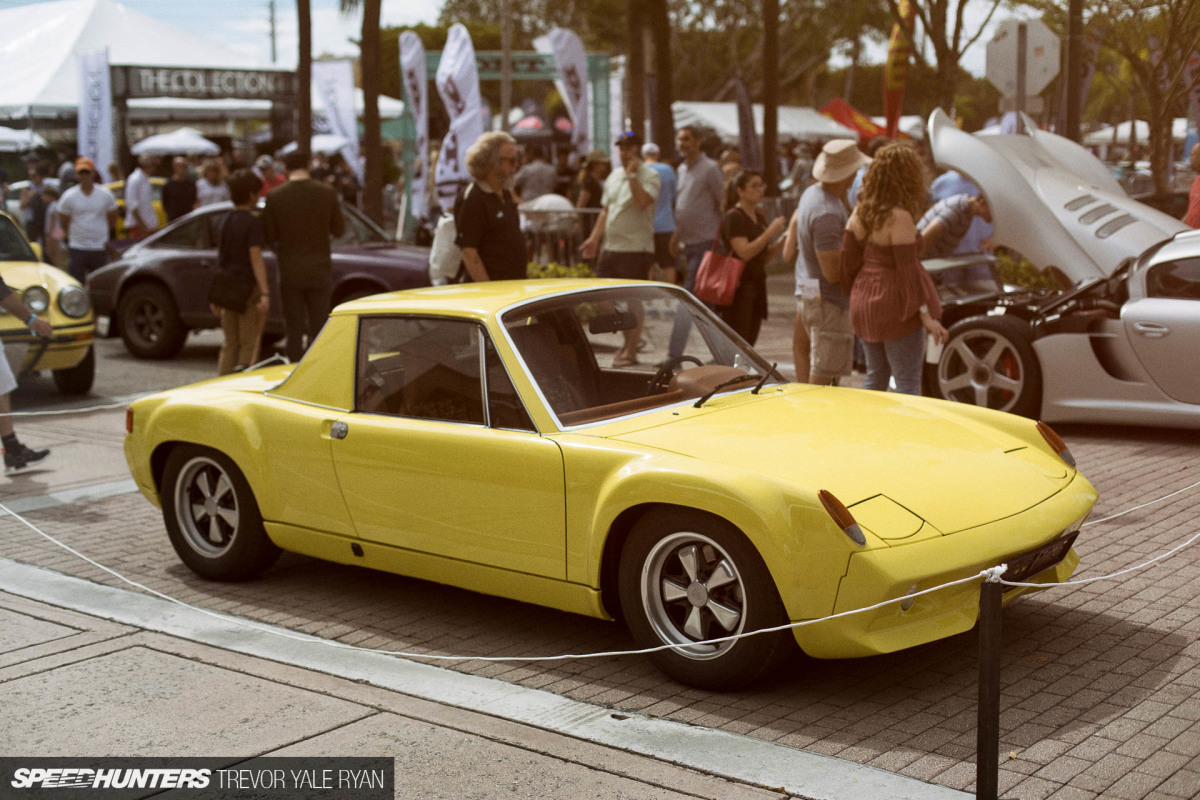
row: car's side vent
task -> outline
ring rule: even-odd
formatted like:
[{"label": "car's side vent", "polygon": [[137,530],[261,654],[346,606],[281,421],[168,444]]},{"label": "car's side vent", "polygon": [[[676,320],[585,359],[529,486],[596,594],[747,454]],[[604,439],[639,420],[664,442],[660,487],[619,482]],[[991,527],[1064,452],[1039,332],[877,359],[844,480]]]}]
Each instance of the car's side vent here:
[{"label": "car's side vent", "polygon": [[1083,214],[1080,218],[1080,222],[1084,224],[1090,224],[1118,210],[1116,207],[1110,204],[1104,204]]},{"label": "car's side vent", "polygon": [[1107,238],[1128,225],[1138,221],[1137,217],[1130,214],[1126,213],[1107,222],[1098,229],[1095,234],[1097,238],[1102,239]]},{"label": "car's side vent", "polygon": [[1070,201],[1064,206],[1066,210],[1072,211],[1076,211],[1090,204],[1096,200],[1094,196],[1087,194]]}]

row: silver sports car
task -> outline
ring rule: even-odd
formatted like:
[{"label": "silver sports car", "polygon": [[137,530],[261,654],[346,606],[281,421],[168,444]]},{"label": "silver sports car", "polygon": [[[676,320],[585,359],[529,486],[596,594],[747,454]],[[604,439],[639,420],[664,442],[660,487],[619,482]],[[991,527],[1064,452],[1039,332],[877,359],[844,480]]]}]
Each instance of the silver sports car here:
[{"label": "silver sports car", "polygon": [[964,133],[939,111],[930,120],[930,142],[936,162],[971,177],[982,189],[992,209],[996,243],[1018,251],[1040,268],[1058,270],[1074,287],[1063,291],[1000,291],[953,307],[948,345],[929,353],[930,368],[937,371],[925,385],[936,396],[1059,422],[1079,421],[1200,428],[1200,231],[1191,232],[1183,223],[1127,197],[1102,164],[1082,147],[1024,121],[1027,133],[980,136]]}]

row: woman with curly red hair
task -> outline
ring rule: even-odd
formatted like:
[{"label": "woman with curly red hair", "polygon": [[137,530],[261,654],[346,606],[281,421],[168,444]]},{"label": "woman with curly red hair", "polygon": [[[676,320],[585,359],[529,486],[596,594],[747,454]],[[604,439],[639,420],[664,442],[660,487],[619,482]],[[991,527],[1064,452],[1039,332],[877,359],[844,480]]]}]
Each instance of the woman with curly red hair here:
[{"label": "woman with curly red hair", "polygon": [[864,388],[885,391],[894,376],[898,392],[920,394],[925,337],[928,332],[940,344],[947,342],[947,330],[940,324],[941,306],[936,288],[919,260],[921,245],[915,223],[924,211],[927,186],[923,164],[917,152],[908,145],[896,143],[882,148],[868,167],[858,197],[858,205],[848,221],[840,257],[840,278],[844,292],[849,293],[851,324],[856,335],[863,340],[867,364]]}]

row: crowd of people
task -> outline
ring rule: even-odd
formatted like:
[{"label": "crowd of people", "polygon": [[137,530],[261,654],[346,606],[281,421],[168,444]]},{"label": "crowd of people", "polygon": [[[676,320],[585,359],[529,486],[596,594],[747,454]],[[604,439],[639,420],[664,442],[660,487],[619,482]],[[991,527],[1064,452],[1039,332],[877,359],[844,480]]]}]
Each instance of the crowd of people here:
[{"label": "crowd of people", "polygon": [[[736,148],[727,148],[715,159],[703,151],[704,131],[687,125],[678,131],[676,167],[665,162],[661,146],[628,131],[617,138],[618,165],[599,149],[585,156],[569,193],[577,209],[598,209],[597,215],[580,214],[580,256],[590,262],[596,277],[676,281],[691,292],[705,254],[716,249],[745,264],[731,302],[712,308],[741,337],[753,345],[768,311],[765,266],[779,255],[795,270],[797,307],[793,347],[798,380],[835,385],[863,361],[866,388],[920,393],[925,337],[942,344],[947,340],[937,292],[921,258],[991,249],[990,209],[976,186],[956,172],[944,173],[930,185],[927,166],[914,145],[881,138],[868,143],[869,156],[852,140],[830,140],[810,159],[806,147],[787,141],[779,153],[779,170],[798,197],[793,216],[767,219],[762,208],[767,189],[762,173],[744,168]],[[465,280],[480,281],[524,276],[528,252],[517,207],[560,186],[563,170],[551,166],[540,149],[527,148],[523,167],[517,141],[504,132],[486,133],[467,154],[473,180],[456,202],[457,243],[462,247]],[[614,356],[613,367],[636,365],[642,320],[637,321]],[[689,332],[686,323],[672,334],[671,354],[681,352]]]}]

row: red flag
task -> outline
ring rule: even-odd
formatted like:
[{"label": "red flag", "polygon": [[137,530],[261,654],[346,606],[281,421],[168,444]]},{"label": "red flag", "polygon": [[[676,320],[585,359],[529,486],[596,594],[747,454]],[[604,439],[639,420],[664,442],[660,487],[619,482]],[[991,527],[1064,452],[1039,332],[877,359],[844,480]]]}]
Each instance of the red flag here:
[{"label": "red flag", "polygon": [[875,137],[886,135],[886,129],[839,97],[836,97],[819,110],[820,113],[845,126],[858,132],[860,140],[864,145]]},{"label": "red flag", "polygon": [[894,23],[889,40],[888,56],[885,64],[883,82],[883,101],[888,136],[893,138],[897,137],[899,120],[903,106],[915,13],[915,9],[909,0],[899,0],[898,7],[900,21]]}]

